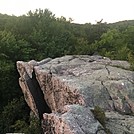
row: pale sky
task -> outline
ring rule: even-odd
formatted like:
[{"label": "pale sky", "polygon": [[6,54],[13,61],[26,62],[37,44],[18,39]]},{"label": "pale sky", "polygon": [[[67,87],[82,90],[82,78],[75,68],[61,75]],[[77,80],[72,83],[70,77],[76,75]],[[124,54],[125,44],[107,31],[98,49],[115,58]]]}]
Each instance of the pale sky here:
[{"label": "pale sky", "polygon": [[0,0],[0,13],[12,15],[16,15],[17,16],[25,14],[30,10],[34,11],[35,9],[39,9],[39,8],[43,9],[47,8],[57,17],[63,16],[67,18],[71,17],[74,21],[76,23],[96,23],[96,19],[98,21],[102,19],[103,19],[103,22],[109,22],[107,23],[114,22],[125,20],[134,20],[134,0]]}]

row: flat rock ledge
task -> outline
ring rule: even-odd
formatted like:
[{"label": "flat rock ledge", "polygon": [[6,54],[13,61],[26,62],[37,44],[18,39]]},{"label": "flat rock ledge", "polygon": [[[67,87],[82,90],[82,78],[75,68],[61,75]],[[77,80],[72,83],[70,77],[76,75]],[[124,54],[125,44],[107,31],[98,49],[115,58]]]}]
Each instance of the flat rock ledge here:
[{"label": "flat rock ledge", "polygon": [[43,131],[44,134],[110,134],[134,134],[134,71],[129,71],[130,65],[127,61],[110,60],[109,58],[95,55],[96,56],[82,55],[68,55],[63,57],[53,59],[47,58],[39,62],[32,60],[28,62],[18,61],[17,64],[17,68],[20,75],[19,82],[21,88],[27,103],[36,116],[41,119]]}]

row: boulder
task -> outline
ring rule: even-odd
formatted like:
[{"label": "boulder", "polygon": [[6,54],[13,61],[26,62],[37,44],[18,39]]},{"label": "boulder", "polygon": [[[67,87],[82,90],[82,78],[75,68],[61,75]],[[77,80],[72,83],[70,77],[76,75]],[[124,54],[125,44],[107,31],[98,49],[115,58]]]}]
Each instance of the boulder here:
[{"label": "boulder", "polygon": [[[26,101],[31,109],[35,114],[38,117],[42,120],[42,126],[44,134],[49,134],[53,133],[58,134],[106,134],[104,133],[113,134],[134,134],[134,72],[129,70],[130,64],[126,61],[110,60],[109,58],[95,55],[94,56],[84,55],[69,55],[62,57],[53,59],[49,58],[43,60],[39,62],[33,60],[28,62],[18,61],[17,64],[17,68],[20,75],[19,83],[24,94]],[[101,110],[97,111],[97,108]]]}]

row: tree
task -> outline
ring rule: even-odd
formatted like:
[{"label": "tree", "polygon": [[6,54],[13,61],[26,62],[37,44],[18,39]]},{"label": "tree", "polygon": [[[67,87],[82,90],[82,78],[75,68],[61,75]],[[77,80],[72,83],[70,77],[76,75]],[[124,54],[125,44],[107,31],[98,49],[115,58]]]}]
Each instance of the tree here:
[{"label": "tree", "polygon": [[[4,109],[0,115],[0,132],[4,134],[4,133],[13,132],[15,131],[15,127],[13,127],[16,122],[18,123],[18,122],[20,123],[19,119],[20,120],[22,120],[26,122],[29,118],[29,114],[25,114],[29,112],[26,111],[29,111],[29,107],[25,104],[27,103],[25,102],[23,97],[19,98],[21,99],[14,99],[5,106]],[[23,124],[22,125],[23,127]]]}]

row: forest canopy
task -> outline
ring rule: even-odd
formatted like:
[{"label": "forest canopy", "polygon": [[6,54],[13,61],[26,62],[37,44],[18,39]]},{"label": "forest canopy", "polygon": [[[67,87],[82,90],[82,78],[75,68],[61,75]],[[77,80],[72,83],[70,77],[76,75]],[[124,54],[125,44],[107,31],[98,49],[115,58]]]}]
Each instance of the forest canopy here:
[{"label": "forest canopy", "polygon": [[55,16],[52,12],[47,9],[43,10],[41,9],[37,9],[34,11],[30,11],[25,15],[17,17],[18,16],[11,16],[4,14],[0,14],[0,86],[0,133],[13,132],[22,132],[35,134],[39,133],[39,129],[34,128],[33,122],[39,125],[35,120],[33,115],[31,119],[29,109],[25,102],[19,86],[18,81],[19,76],[16,67],[16,61],[20,60],[27,61],[32,59],[37,60],[41,60],[45,58],[49,57],[53,58],[65,55],[80,55],[84,54],[91,55],[96,54],[109,57],[112,59],[125,60],[130,61],[133,70],[134,62],[134,20],[124,21],[119,22],[111,24],[103,23],[103,22],[95,24],[88,23],[84,24],[76,24],[72,22],[72,18],[68,20],[63,16],[59,18]]}]

